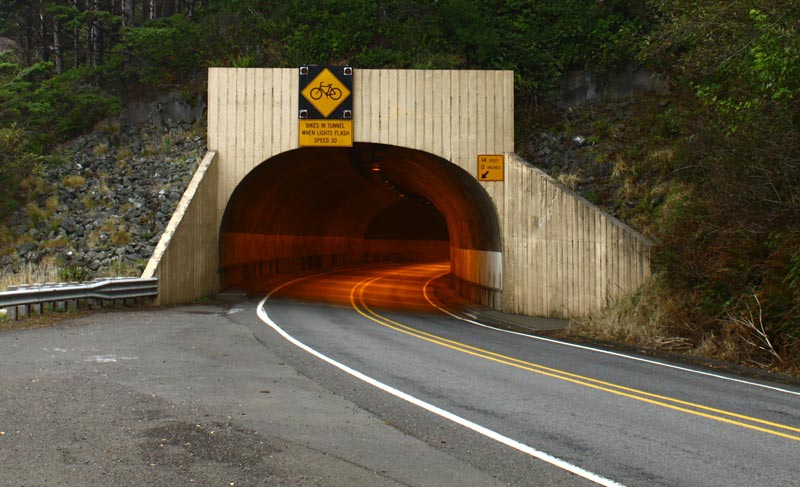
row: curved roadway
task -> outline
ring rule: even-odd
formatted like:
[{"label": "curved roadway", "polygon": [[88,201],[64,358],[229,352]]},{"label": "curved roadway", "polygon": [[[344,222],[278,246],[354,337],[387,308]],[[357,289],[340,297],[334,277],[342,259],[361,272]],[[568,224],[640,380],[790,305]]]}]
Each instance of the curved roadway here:
[{"label": "curved roadway", "polygon": [[506,483],[517,485],[740,486],[797,486],[800,472],[800,388],[747,379],[721,373],[493,329],[444,311],[430,291],[429,281],[447,271],[446,264],[374,267],[326,273],[297,279],[272,290],[258,306],[261,320],[292,343],[303,373],[402,430],[456,456]]}]

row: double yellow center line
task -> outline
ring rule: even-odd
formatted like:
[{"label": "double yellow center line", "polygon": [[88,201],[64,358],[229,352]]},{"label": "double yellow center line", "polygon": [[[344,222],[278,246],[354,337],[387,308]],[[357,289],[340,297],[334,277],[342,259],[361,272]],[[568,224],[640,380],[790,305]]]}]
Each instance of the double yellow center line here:
[{"label": "double yellow center line", "polygon": [[376,323],[393,330],[450,349],[497,363],[560,380],[680,412],[800,442],[800,428],[785,425],[678,399],[648,392],[564,371],[511,357],[449,339],[408,326],[381,315],[370,308],[366,303],[365,294],[366,289],[377,280],[386,276],[382,275],[359,282],[350,290],[350,304],[358,314]]}]

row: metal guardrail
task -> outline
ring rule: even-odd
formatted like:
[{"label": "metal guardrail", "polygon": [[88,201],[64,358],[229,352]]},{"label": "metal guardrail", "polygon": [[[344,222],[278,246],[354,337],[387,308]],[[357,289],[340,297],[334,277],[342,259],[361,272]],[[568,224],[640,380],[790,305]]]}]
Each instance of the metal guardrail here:
[{"label": "metal guardrail", "polygon": [[113,302],[135,300],[158,296],[158,278],[117,278],[99,279],[87,282],[27,285],[0,292],[0,309],[5,308],[10,319],[17,319],[20,310],[23,316],[30,314],[31,308],[36,312],[41,313],[44,305],[50,304],[53,309],[65,310],[69,308],[71,302],[73,308],[78,308],[81,302],[92,300],[103,302]]}]

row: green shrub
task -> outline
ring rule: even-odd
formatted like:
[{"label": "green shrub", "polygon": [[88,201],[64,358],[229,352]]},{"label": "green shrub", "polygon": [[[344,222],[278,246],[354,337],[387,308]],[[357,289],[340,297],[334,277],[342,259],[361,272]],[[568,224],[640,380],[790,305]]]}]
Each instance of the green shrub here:
[{"label": "green shrub", "polygon": [[22,181],[30,174],[32,170],[39,162],[40,158],[26,150],[28,143],[28,132],[13,124],[5,127],[0,127],[0,218],[17,208],[16,194]]},{"label": "green shrub", "polygon": [[59,269],[58,274],[59,280],[65,282],[80,282],[90,280],[91,275],[87,267],[83,266],[65,266]]}]

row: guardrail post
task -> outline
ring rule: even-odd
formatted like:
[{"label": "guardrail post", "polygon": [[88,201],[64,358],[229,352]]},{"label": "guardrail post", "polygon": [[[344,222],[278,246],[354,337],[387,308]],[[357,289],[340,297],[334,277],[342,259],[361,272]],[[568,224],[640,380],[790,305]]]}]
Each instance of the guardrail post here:
[{"label": "guardrail post", "polygon": [[[29,309],[30,311],[30,315],[37,314],[35,315],[41,316],[44,311],[44,302],[39,302],[31,304]],[[29,286],[34,289],[40,288],[44,288],[46,285],[38,284]]]},{"label": "guardrail post", "polygon": [[[67,301],[67,310],[71,309],[74,310],[78,310],[80,306],[79,305],[79,299],[75,298],[77,299],[72,299]],[[70,282],[66,285],[76,285],[80,283],[74,282]]]},{"label": "guardrail post", "polygon": [[[52,303],[54,312],[65,312],[67,307],[67,302],[64,300],[57,300]],[[58,288],[63,288],[65,284],[59,283],[57,283],[53,285]]]},{"label": "guardrail post", "polygon": [[[18,320],[18,316],[17,307],[15,306],[11,306],[6,308],[6,310],[7,316],[9,320],[14,320],[14,321]],[[19,287],[15,286],[8,286],[7,290],[10,291],[16,290]]]},{"label": "guardrail post", "polygon": [[[26,318],[30,316],[30,305],[22,305],[17,307],[17,313],[19,317]],[[20,289],[25,289],[31,287],[27,285],[22,285],[17,288]]]}]

